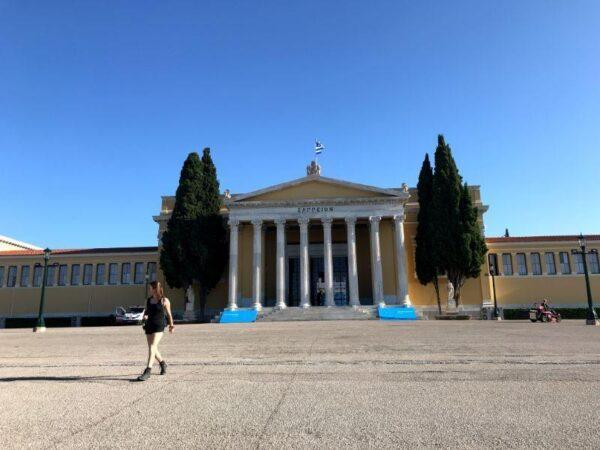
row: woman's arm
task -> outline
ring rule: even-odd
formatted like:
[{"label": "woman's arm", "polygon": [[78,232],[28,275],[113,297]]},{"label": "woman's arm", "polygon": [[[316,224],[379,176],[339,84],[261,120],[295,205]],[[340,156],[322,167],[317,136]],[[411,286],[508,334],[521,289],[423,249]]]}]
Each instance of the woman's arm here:
[{"label": "woman's arm", "polygon": [[173,318],[171,310],[170,302],[166,297],[164,300],[164,307],[166,311],[169,325],[169,332],[173,333],[174,327]]}]

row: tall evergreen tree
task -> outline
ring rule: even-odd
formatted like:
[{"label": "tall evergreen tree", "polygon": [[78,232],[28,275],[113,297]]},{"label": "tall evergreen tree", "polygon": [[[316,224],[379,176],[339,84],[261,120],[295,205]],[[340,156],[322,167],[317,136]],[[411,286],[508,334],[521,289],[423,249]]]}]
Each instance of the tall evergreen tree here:
[{"label": "tall evergreen tree", "polygon": [[196,152],[190,153],[182,168],[173,211],[168,223],[167,230],[163,233],[160,263],[168,285],[173,288],[187,288],[195,284],[199,284],[201,317],[203,317],[208,293],[215,287],[221,277],[227,261],[225,225],[220,214],[220,205],[219,186],[215,167],[210,156],[210,149],[204,148],[202,160]]},{"label": "tall evergreen tree", "polygon": [[479,275],[486,250],[485,243],[477,218],[478,214],[476,208],[473,208],[470,193],[467,186],[463,184],[449,146],[445,142],[444,137],[439,134],[435,157],[435,168],[433,186],[432,217],[435,245],[434,251],[439,271],[447,274],[448,279],[454,286],[454,297],[458,306],[460,302],[461,289],[467,278],[475,277]]},{"label": "tall evergreen tree", "polygon": [[195,242],[199,237],[197,228],[195,224],[201,214],[203,179],[202,163],[198,154],[194,152],[189,154],[183,165],[180,175],[179,185],[176,192],[175,204],[172,213],[162,237],[162,246],[160,256],[160,264],[168,285],[172,288],[181,288],[185,290],[192,285],[199,270],[199,264],[200,256],[195,246],[189,244]]},{"label": "tall evergreen tree", "polygon": [[435,289],[439,313],[442,313],[439,290],[438,273],[434,250],[435,245],[432,223],[433,176],[433,173],[428,154],[426,154],[422,166],[417,187],[419,206],[415,256],[417,277],[422,285],[433,283]]},{"label": "tall evergreen tree", "polygon": [[202,318],[203,317],[208,294],[217,284],[221,278],[227,262],[227,235],[224,220],[220,213],[221,205],[220,191],[216,168],[212,160],[209,148],[204,148],[202,159],[202,193],[201,212],[197,223],[198,237],[195,243],[201,256],[199,268],[196,274],[200,290],[200,305]]}]

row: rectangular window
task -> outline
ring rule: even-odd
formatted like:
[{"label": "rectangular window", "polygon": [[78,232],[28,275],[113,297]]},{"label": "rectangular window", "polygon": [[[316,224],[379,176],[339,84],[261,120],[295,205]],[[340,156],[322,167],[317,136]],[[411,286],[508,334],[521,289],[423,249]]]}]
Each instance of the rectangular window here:
[{"label": "rectangular window", "polygon": [[96,285],[104,285],[105,283],[105,263],[101,263],[96,265]]},{"label": "rectangular window", "polygon": [[21,270],[20,285],[22,287],[28,287],[29,285],[30,279],[29,281],[30,275],[30,266],[26,265],[27,266],[22,266]]},{"label": "rectangular window", "polygon": [[503,274],[508,276],[513,275],[512,256],[512,255],[508,253],[504,253],[502,256],[503,264]]},{"label": "rectangular window", "polygon": [[121,284],[131,284],[131,264],[129,263],[124,263],[122,264],[121,277]]},{"label": "rectangular window", "polygon": [[4,283],[4,278],[5,270],[4,266],[0,266],[0,288],[3,287]]},{"label": "rectangular window", "polygon": [[49,286],[55,286],[56,284],[56,276],[57,272],[56,269],[56,265],[49,265],[47,268],[47,274],[46,285]]},{"label": "rectangular window", "polygon": [[71,285],[79,285],[80,283],[80,274],[81,270],[80,268],[80,264],[73,264],[71,267]]},{"label": "rectangular window", "polygon": [[40,287],[42,283],[43,269],[44,268],[40,265],[39,265],[34,266],[33,286],[36,287]]},{"label": "rectangular window", "polygon": [[92,283],[93,265],[91,264],[85,264],[84,267],[83,280],[83,284],[85,285],[89,285]]},{"label": "rectangular window", "polygon": [[156,262],[149,262],[147,266],[147,273],[149,276],[149,282],[157,281],[156,280]]},{"label": "rectangular window", "polygon": [[142,262],[137,262],[135,263],[134,282],[136,284],[143,284],[144,280],[144,263]]},{"label": "rectangular window", "polygon": [[518,253],[516,254],[518,269],[518,274],[522,276],[528,274],[527,267],[526,257],[524,253]]},{"label": "rectangular window", "polygon": [[66,286],[67,284],[68,266],[65,264],[59,266],[58,283],[59,286]]},{"label": "rectangular window", "polygon": [[500,275],[498,269],[498,259],[496,254],[491,252],[488,256],[488,262],[490,274],[492,273],[496,276]]},{"label": "rectangular window", "polygon": [[546,252],[545,254],[546,266],[546,270],[548,275],[555,275],[556,273],[556,269],[554,253],[552,252]]},{"label": "rectangular window", "polygon": [[17,267],[15,266],[9,266],[8,272],[7,287],[15,287],[16,283],[17,275]]},{"label": "rectangular window", "polygon": [[109,266],[109,284],[114,285],[118,284],[117,283],[117,276],[118,264],[116,263],[110,263]]},{"label": "rectangular window", "polygon": [[590,273],[593,274],[599,274],[600,270],[599,257],[597,252],[593,253],[590,253],[587,255],[588,259],[588,268]]},{"label": "rectangular window", "polygon": [[542,275],[541,260],[540,254],[538,253],[531,253],[530,257],[531,259],[531,264],[532,274],[535,275]]},{"label": "rectangular window", "polygon": [[566,275],[567,274],[571,274],[571,270],[568,253],[566,252],[561,252],[559,253],[559,257],[561,268],[561,273]]},{"label": "rectangular window", "polygon": [[577,274],[583,274],[584,272],[584,267],[583,258],[582,254],[578,253],[576,253],[572,256],[574,256],[574,260]]}]

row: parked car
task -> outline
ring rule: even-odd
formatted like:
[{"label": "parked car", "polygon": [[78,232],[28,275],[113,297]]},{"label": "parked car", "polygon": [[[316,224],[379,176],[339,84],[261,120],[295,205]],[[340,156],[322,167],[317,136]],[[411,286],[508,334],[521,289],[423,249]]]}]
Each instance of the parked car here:
[{"label": "parked car", "polygon": [[116,308],[115,313],[115,324],[141,324],[143,320],[143,316],[145,308],[144,306],[132,306],[127,309],[121,306]]}]

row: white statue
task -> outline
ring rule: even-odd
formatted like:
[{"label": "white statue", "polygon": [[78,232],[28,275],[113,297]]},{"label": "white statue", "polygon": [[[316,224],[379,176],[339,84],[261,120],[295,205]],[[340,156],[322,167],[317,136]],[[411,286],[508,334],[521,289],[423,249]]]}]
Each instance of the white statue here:
[{"label": "white statue", "polygon": [[188,311],[193,311],[194,309],[194,305],[195,299],[193,287],[191,285],[187,288],[186,293],[186,297],[185,310]]},{"label": "white statue", "polygon": [[449,280],[448,279],[447,286],[447,309],[450,310],[455,310],[456,308],[456,302],[454,298],[455,290],[453,285],[451,281]]}]

